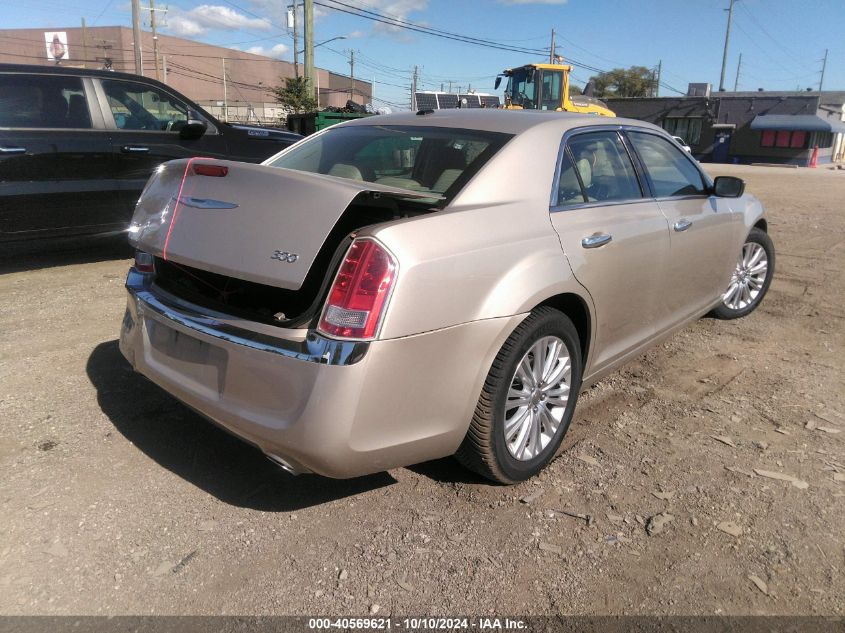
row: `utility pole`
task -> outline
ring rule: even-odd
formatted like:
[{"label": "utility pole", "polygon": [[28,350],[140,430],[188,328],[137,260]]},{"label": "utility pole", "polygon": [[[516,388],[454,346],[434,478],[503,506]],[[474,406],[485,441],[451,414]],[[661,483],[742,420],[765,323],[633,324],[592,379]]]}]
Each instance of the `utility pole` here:
[{"label": "utility pole", "polygon": [[228,113],[227,90],[226,63],[226,58],[224,57],[220,59],[222,59],[222,64],[223,100],[223,117],[224,122],[228,120]]},{"label": "utility pole", "polygon": [[417,111],[417,105],[416,98],[418,75],[418,66],[415,65],[413,71],[411,89],[411,111]]},{"label": "utility pole", "polygon": [[729,44],[730,31],[732,20],[732,14],[735,0],[730,0],[728,11],[728,16],[725,39],[721,72],[719,88],[719,92],[725,91],[724,84]]},{"label": "utility pole", "polygon": [[81,17],[81,24],[83,44],[83,67],[87,69],[87,60],[88,56],[87,49],[87,31],[85,17]]},{"label": "utility pole", "polygon": [[736,76],[734,86],[734,92],[737,92],[738,88],[738,82],[740,77],[742,60],[742,53],[740,53],[737,68]]},{"label": "utility pole", "polygon": [[143,75],[142,49],[141,42],[140,13],[140,0],[132,0],[131,5],[132,11],[134,60],[135,64],[135,73],[139,75]]},{"label": "utility pole", "polygon": [[313,0],[304,0],[304,38],[305,42],[304,51],[304,72],[307,90],[310,95],[314,95],[314,76],[315,72],[314,63],[314,34],[313,11]]},{"label": "utility pole", "polygon": [[350,66],[350,80],[349,99],[354,101],[354,81],[355,83],[354,74],[354,49],[350,49],[350,58],[349,62]]},{"label": "utility pole", "polygon": [[658,97],[661,80],[662,70],[662,60],[659,60],[658,66],[656,68],[653,72],[653,84],[651,93],[653,97]]},{"label": "utility pole", "polygon": [[166,55],[162,55],[162,59],[163,79],[163,83],[167,84],[167,62]]},{"label": "utility pole", "polygon": [[154,4],[154,0],[149,0],[150,22],[153,40],[154,53],[155,75],[156,80],[160,80],[160,70],[159,53],[158,40],[156,26],[156,18],[155,14],[156,10]]},{"label": "utility pole", "polygon": [[549,61],[550,64],[554,64],[555,54],[555,31],[553,28],[551,31],[551,41]]},{"label": "utility pole", "polygon": [[294,58],[294,65],[295,77],[299,79],[299,58],[298,15],[298,0],[293,0],[293,36]]},{"label": "utility pole", "polygon": [[451,95],[452,91],[452,80],[449,80],[448,83],[448,91]]},{"label": "utility pole", "polygon": [[823,64],[820,77],[819,84],[819,93],[823,92],[822,91],[824,76],[826,68],[826,64],[828,56],[828,49],[825,49],[825,54],[823,60]]}]

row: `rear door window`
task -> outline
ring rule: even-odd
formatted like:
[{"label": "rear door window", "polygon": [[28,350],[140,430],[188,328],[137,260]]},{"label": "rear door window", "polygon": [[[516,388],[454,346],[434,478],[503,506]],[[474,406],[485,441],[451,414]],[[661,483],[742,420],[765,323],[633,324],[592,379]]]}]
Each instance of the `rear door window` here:
[{"label": "rear door window", "polygon": [[22,74],[0,74],[0,127],[11,128],[36,128],[89,129],[93,127],[81,77]]},{"label": "rear door window", "polygon": [[658,198],[697,195],[707,195],[707,186],[700,171],[692,162],[688,154],[671,143],[668,139],[650,133],[629,131],[628,136],[646,170],[654,196]]},{"label": "rear door window", "polygon": [[568,145],[585,194],[589,202],[607,202],[637,199],[642,198],[642,192],[630,157],[618,134],[612,130],[579,134],[571,138]]},{"label": "rear door window", "polygon": [[560,166],[556,200],[556,206],[565,206],[586,203],[587,199],[584,194],[572,160],[568,150],[563,153]]}]

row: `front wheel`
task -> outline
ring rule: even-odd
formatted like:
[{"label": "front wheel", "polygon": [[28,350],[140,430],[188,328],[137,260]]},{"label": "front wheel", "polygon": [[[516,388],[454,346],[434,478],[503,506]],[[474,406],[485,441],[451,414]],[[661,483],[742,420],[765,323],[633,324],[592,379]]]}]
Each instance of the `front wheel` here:
[{"label": "front wheel", "polygon": [[760,303],[768,290],[774,274],[775,260],[774,246],[769,236],[763,231],[754,227],[750,232],[742,249],[728,287],[722,297],[722,302],[712,313],[716,318],[728,320],[742,317],[752,312]]},{"label": "front wheel", "polygon": [[569,318],[553,308],[543,307],[535,310],[519,325],[507,340],[494,361],[483,387],[469,430],[455,457],[465,466],[494,481],[501,483],[514,483],[531,477],[548,464],[554,456],[571,422],[581,382],[582,371],[579,339],[577,331]]}]

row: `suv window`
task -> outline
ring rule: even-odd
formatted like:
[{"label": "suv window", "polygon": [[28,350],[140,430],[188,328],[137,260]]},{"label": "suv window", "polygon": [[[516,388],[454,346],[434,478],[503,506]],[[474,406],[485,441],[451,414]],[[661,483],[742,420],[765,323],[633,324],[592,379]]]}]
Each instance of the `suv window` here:
[{"label": "suv window", "polygon": [[107,96],[116,127],[123,130],[178,131],[184,126],[188,119],[188,107],[168,94],[152,86],[137,82],[105,79],[101,82]]},{"label": "suv window", "polygon": [[629,138],[645,168],[655,197],[663,197],[697,195],[707,195],[707,186],[699,170],[685,153],[666,139],[656,135],[642,132],[628,132]]},{"label": "suv window", "polygon": [[616,201],[642,198],[642,194],[632,162],[618,134],[612,131],[577,134],[568,143],[583,189],[588,201]]},{"label": "suv window", "polygon": [[7,74],[0,76],[0,127],[21,128],[81,128],[88,129],[92,127],[90,115],[81,77],[61,76]]}]

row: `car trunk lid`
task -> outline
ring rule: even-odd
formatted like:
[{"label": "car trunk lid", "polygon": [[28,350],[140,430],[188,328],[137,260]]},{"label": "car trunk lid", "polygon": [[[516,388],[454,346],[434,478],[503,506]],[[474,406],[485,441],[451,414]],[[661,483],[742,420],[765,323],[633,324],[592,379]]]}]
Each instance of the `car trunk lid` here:
[{"label": "car trunk lid", "polygon": [[130,229],[130,243],[163,259],[219,274],[290,290],[299,290],[331,230],[352,202],[362,194],[399,198],[431,198],[433,194],[423,194],[378,184],[280,168],[221,160],[192,158],[167,162],[159,167],[148,183],[137,204]]}]

